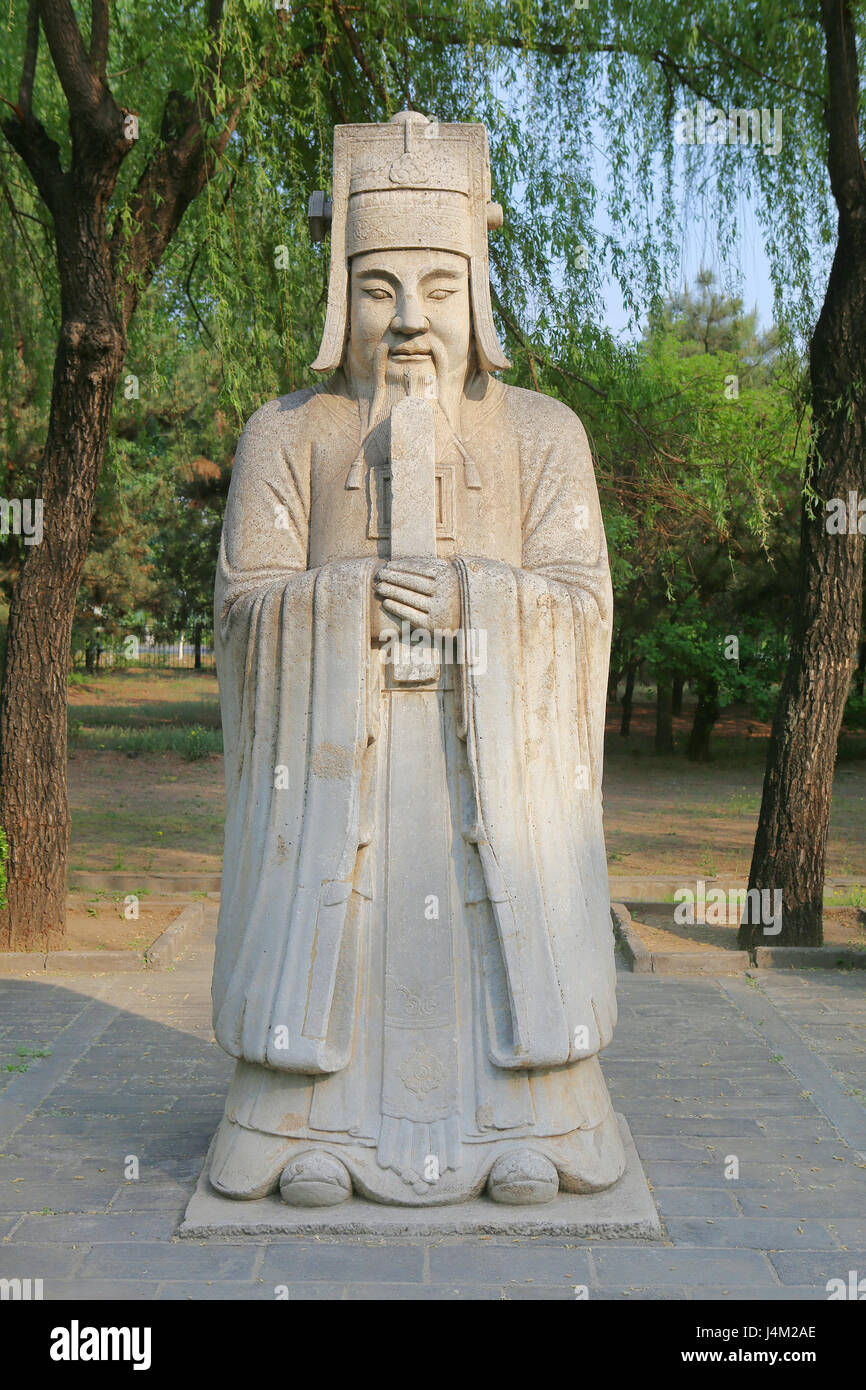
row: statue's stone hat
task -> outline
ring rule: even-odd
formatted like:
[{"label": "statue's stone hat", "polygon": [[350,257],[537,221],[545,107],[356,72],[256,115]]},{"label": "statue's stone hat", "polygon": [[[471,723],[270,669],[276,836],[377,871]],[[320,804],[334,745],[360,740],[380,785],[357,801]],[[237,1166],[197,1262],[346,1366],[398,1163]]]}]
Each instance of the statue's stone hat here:
[{"label": "statue's stone hat", "polygon": [[312,368],[332,373],[342,362],[346,337],[349,261],[352,256],[370,250],[425,248],[451,251],[465,256],[470,262],[470,286],[476,347],[481,368],[490,371],[510,366],[499,343],[491,311],[487,231],[502,224],[502,207],[492,202],[487,132],[483,124],[438,123],[417,112],[402,111],[389,122],[335,126],[334,134],[333,189],[331,201],[318,191],[310,198],[309,215],[312,238],[322,240],[331,226],[331,262],[326,320],[321,346]]}]

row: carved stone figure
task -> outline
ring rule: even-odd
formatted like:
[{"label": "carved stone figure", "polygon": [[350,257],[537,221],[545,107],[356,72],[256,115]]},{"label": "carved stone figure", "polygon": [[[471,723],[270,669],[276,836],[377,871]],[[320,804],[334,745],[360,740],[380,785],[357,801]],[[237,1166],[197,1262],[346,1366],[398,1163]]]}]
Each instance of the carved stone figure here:
[{"label": "carved stone figure", "polygon": [[501,384],[492,373],[507,366],[491,314],[486,233],[503,219],[491,198],[487,134],[480,124],[439,124],[405,111],[388,123],[336,128],[332,199],[311,199],[313,232],[332,230],[327,322],[316,366],[325,383],[266,404],[248,421],[238,447],[223,534],[216,594],[217,657],[225,739],[227,822],[213,999],[216,1037],[238,1063],[211,1159],[210,1182],[219,1193],[244,1200],[279,1190],[288,1203],[327,1206],[356,1194],[380,1202],[421,1206],[465,1201],[480,1194],[514,1205],[606,1188],[625,1170],[623,1146],[597,1058],[616,1022],[615,973],[602,823],[602,753],[612,600],[607,552],[589,446],[580,420],[556,399]]}]

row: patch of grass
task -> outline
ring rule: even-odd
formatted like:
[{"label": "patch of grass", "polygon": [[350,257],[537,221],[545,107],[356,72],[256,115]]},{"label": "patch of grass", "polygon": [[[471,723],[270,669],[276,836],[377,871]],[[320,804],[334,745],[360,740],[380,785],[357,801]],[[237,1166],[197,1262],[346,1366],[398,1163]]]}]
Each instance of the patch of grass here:
[{"label": "patch of grass", "polygon": [[163,700],[132,704],[117,703],[77,704],[70,708],[71,722],[88,727],[118,726],[143,729],[167,725],[186,726],[203,726],[216,729],[220,727],[220,709],[218,699],[214,697],[195,700]]},{"label": "patch of grass", "polygon": [[15,1052],[16,1062],[5,1065],[2,1070],[8,1072],[22,1074],[26,1072],[33,1060],[47,1057],[52,1055],[52,1049],[47,1047],[35,1048],[20,1046]]},{"label": "patch of grass", "polygon": [[860,908],[866,908],[866,887],[856,887],[847,889],[837,889],[831,892],[825,890],[824,899],[825,906],[852,906]]},{"label": "patch of grass", "polygon": [[[189,728],[186,732],[186,742],[183,756],[190,761],[196,761],[209,755],[210,750],[208,746],[210,731],[199,725]],[[222,741],[220,735],[220,751],[222,746]]]},{"label": "patch of grass", "polygon": [[191,761],[223,752],[223,747],[221,730],[200,725],[186,726],[158,725],[131,727],[111,723],[89,726],[76,719],[70,722],[70,746],[75,748],[124,752],[131,756],[171,752]]}]

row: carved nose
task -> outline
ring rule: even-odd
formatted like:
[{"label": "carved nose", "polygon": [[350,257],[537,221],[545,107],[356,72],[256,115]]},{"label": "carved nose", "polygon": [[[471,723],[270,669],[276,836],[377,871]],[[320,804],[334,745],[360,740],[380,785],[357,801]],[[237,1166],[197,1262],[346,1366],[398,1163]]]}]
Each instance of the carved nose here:
[{"label": "carved nose", "polygon": [[394,331],[406,334],[423,332],[430,326],[422,310],[420,303],[415,299],[408,299],[401,304],[398,314],[394,316],[391,326]]}]

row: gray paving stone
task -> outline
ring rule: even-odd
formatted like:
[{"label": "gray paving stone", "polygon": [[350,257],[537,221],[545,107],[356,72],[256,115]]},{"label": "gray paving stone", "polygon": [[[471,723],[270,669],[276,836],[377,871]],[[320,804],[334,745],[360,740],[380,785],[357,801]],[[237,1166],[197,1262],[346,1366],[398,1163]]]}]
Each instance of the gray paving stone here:
[{"label": "gray paving stone", "polygon": [[676,1187],[654,1187],[653,1195],[665,1223],[671,1218],[696,1216],[725,1218],[734,1215],[739,1209],[733,1192],[702,1188]]},{"label": "gray paving stone", "polygon": [[65,1183],[62,1188],[59,1184],[38,1183],[34,1184],[21,1184],[0,1190],[0,1213],[35,1213],[46,1210],[50,1213],[70,1212],[79,1213],[103,1209],[108,1205],[114,1189],[92,1189],[86,1184]]},{"label": "gray paving stone", "polygon": [[748,1285],[776,1284],[777,1281],[765,1255],[753,1250],[669,1248],[665,1249],[621,1248],[600,1250],[596,1247],[592,1253],[600,1286],[610,1286],[620,1283],[622,1287],[654,1285],[678,1285],[688,1289],[704,1284],[741,1286]]},{"label": "gray paving stone", "polygon": [[866,1279],[866,1247],[857,1251],[849,1250],[828,1252],[782,1251],[769,1253],[769,1258],[783,1284],[804,1284],[811,1283],[825,1287],[828,1280],[839,1278],[848,1281],[849,1271],[858,1271],[858,1279]]},{"label": "gray paving stone", "polygon": [[558,1283],[589,1284],[591,1273],[588,1253],[584,1250],[549,1246],[540,1248],[527,1242],[506,1247],[486,1245],[481,1249],[469,1244],[434,1247],[430,1250],[429,1263],[431,1282],[460,1282],[475,1277],[486,1283],[502,1285],[529,1281],[546,1284]]},{"label": "gray paving stone", "polygon": [[[60,1042],[78,1020],[79,1051],[68,1048],[33,1119],[21,1103],[11,1112],[19,1127],[1,1149],[24,1181],[4,1184],[20,1205],[0,1216],[1,1260],[20,1249],[47,1257],[59,1250],[60,1271],[46,1285],[46,1297],[88,1299],[272,1300],[275,1284],[287,1284],[292,1300],[574,1301],[574,1284],[589,1283],[591,1300],[826,1300],[825,1260],[838,1262],[833,1278],[866,1266],[866,1176],[803,1084],[772,1058],[776,1044],[733,1006],[730,994],[712,980],[620,976],[620,1026],[602,1064],[614,1094],[620,1094],[672,1243],[661,1247],[595,1242],[591,1249],[550,1239],[364,1245],[362,1241],[276,1241],[238,1245],[170,1240],[214,1129],[233,1064],[211,1041],[206,951],[162,976],[66,980],[62,986],[13,981],[0,983],[6,1046]],[[784,1020],[780,1035],[800,1039],[841,1095],[865,1055],[857,1051],[866,1034],[866,981],[812,971],[799,976],[765,973],[759,1013]],[[142,1160],[142,1181],[124,1183],[121,1163],[131,1151]],[[741,1181],[724,1180],[720,1160],[731,1151],[741,1159]],[[57,1216],[17,1215],[54,1208],[59,1199],[71,1207]],[[118,1179],[109,1210],[102,1186],[111,1175]],[[46,1277],[34,1266],[19,1277]]]},{"label": "gray paving stone", "polygon": [[480,1301],[503,1301],[508,1296],[500,1287],[467,1282],[461,1285],[439,1284],[392,1284],[388,1285],[360,1284],[346,1285],[342,1295],[346,1301],[377,1301],[382,1300],[417,1301],[453,1301],[457,1302]]},{"label": "gray paving stone", "polygon": [[589,1302],[612,1301],[659,1301],[678,1302],[687,1301],[688,1291],[680,1287],[660,1287],[652,1284],[652,1286],[622,1288],[606,1286],[590,1288],[589,1295]]},{"label": "gray paving stone", "polygon": [[816,1218],[827,1222],[846,1217],[863,1210],[865,1200],[863,1191],[857,1192],[846,1186],[814,1188],[807,1191],[797,1190],[766,1192],[744,1189],[736,1195],[745,1215],[756,1216],[764,1214],[780,1217]]},{"label": "gray paving stone", "polygon": [[172,1212],[184,1208],[189,1197],[191,1188],[170,1180],[142,1180],[135,1182],[127,1182],[118,1191],[112,1203],[112,1210],[117,1212],[146,1211]]},{"label": "gray paving stone", "polygon": [[819,1301],[827,1299],[823,1290],[811,1285],[796,1286],[757,1287],[749,1286],[744,1288],[736,1287],[717,1288],[708,1286],[696,1288],[689,1291],[688,1298],[694,1301],[743,1301],[747,1302],[768,1301]]},{"label": "gray paving stone", "polygon": [[762,1133],[771,1138],[780,1138],[797,1139],[807,1143],[817,1141],[839,1143],[839,1135],[823,1117],[814,1113],[810,1115],[799,1115],[787,1117],[774,1117],[758,1122]]},{"label": "gray paving stone", "polygon": [[[588,1286],[578,1289],[571,1285],[550,1285],[525,1283],[504,1285],[500,1296],[507,1301],[558,1301],[573,1302],[578,1301],[578,1291],[581,1296],[579,1302],[589,1301],[590,1293]],[[586,1293],[582,1293],[585,1287]]]},{"label": "gray paving stone", "polygon": [[763,1131],[755,1118],[743,1118],[735,1114],[723,1119],[703,1117],[699,1119],[678,1117],[667,1118],[657,1113],[644,1114],[632,1120],[631,1112],[628,1119],[642,1158],[644,1153],[643,1145],[645,1138],[658,1137],[663,1141],[671,1137],[692,1137],[711,1140],[717,1137],[762,1137]]},{"label": "gray paving stone", "polygon": [[866,1249],[866,1204],[864,1204],[864,1215],[858,1218],[838,1219],[827,1224],[838,1238],[841,1245],[850,1249]]},{"label": "gray paving stone", "polygon": [[753,1249],[767,1251],[799,1248],[809,1251],[832,1250],[838,1252],[839,1244],[825,1224],[809,1219],[781,1218],[765,1215],[760,1218],[744,1216],[702,1219],[696,1218],[673,1218],[666,1221],[666,1230],[669,1237],[676,1245],[683,1245]]},{"label": "gray paving stone", "polygon": [[95,1215],[26,1216],[16,1230],[13,1239],[31,1243],[53,1242],[63,1240],[72,1243],[102,1244],[136,1240],[151,1241],[163,1238],[167,1240],[173,1235],[176,1223],[173,1215],[153,1213],[111,1213]]},{"label": "gray paving stone", "polygon": [[0,1275],[9,1278],[41,1278],[46,1281],[54,1277],[67,1277],[79,1268],[87,1252],[87,1247],[55,1243],[49,1245],[18,1242],[13,1239],[0,1245]]},{"label": "gray paving stone", "polygon": [[130,1241],[93,1246],[86,1255],[79,1271],[82,1279],[115,1277],[155,1280],[201,1278],[244,1280],[251,1277],[258,1254],[255,1247],[239,1247],[222,1244],[213,1244],[207,1247],[188,1241],[182,1243]]},{"label": "gray paving stone", "polygon": [[45,1301],[109,1301],[113,1300],[143,1302],[153,1301],[156,1297],[159,1286],[156,1281],[116,1278],[115,1279],[51,1280],[46,1283],[44,1290]]},{"label": "gray paving stone", "polygon": [[307,1280],[318,1282],[332,1281],[342,1283],[398,1283],[421,1282],[424,1273],[425,1249],[419,1245],[412,1246],[391,1244],[368,1246],[338,1242],[308,1244],[284,1242],[271,1244],[267,1247],[259,1278],[271,1285]]},{"label": "gray paving stone", "polygon": [[31,1158],[23,1159],[3,1156],[0,1160],[0,1185],[14,1184],[22,1180],[26,1180],[32,1183],[37,1182],[48,1181],[59,1173],[61,1166],[60,1162],[40,1162]]},{"label": "gray paving stone", "polygon": [[689,1163],[680,1160],[670,1161],[647,1159],[645,1165],[647,1176],[652,1184],[669,1188],[679,1186],[697,1187],[704,1186],[735,1191],[745,1187],[761,1189],[790,1177],[783,1170],[782,1165],[748,1164],[741,1161],[738,1179],[727,1179],[724,1175],[726,1155],[719,1151],[717,1157],[704,1159]]},{"label": "gray paving stone", "polygon": [[[255,1281],[172,1280],[163,1282],[159,1287],[157,1298],[162,1301],[276,1301],[273,1289]],[[341,1297],[342,1289],[333,1285],[318,1286],[312,1285],[297,1285],[289,1291],[289,1301],[310,1300],[321,1298],[332,1299]],[[318,1292],[319,1288],[326,1292]]]},{"label": "gray paving stone", "polygon": [[[687,1163],[702,1162],[708,1158],[712,1164],[729,1153],[736,1153],[740,1160],[748,1159],[753,1162],[774,1163],[785,1157],[785,1146],[781,1141],[760,1136],[726,1135],[717,1135],[705,1137],[672,1135],[663,1137],[643,1137],[638,1145],[639,1154],[646,1165],[661,1161],[681,1161]],[[793,1149],[789,1142],[787,1150]]]}]

